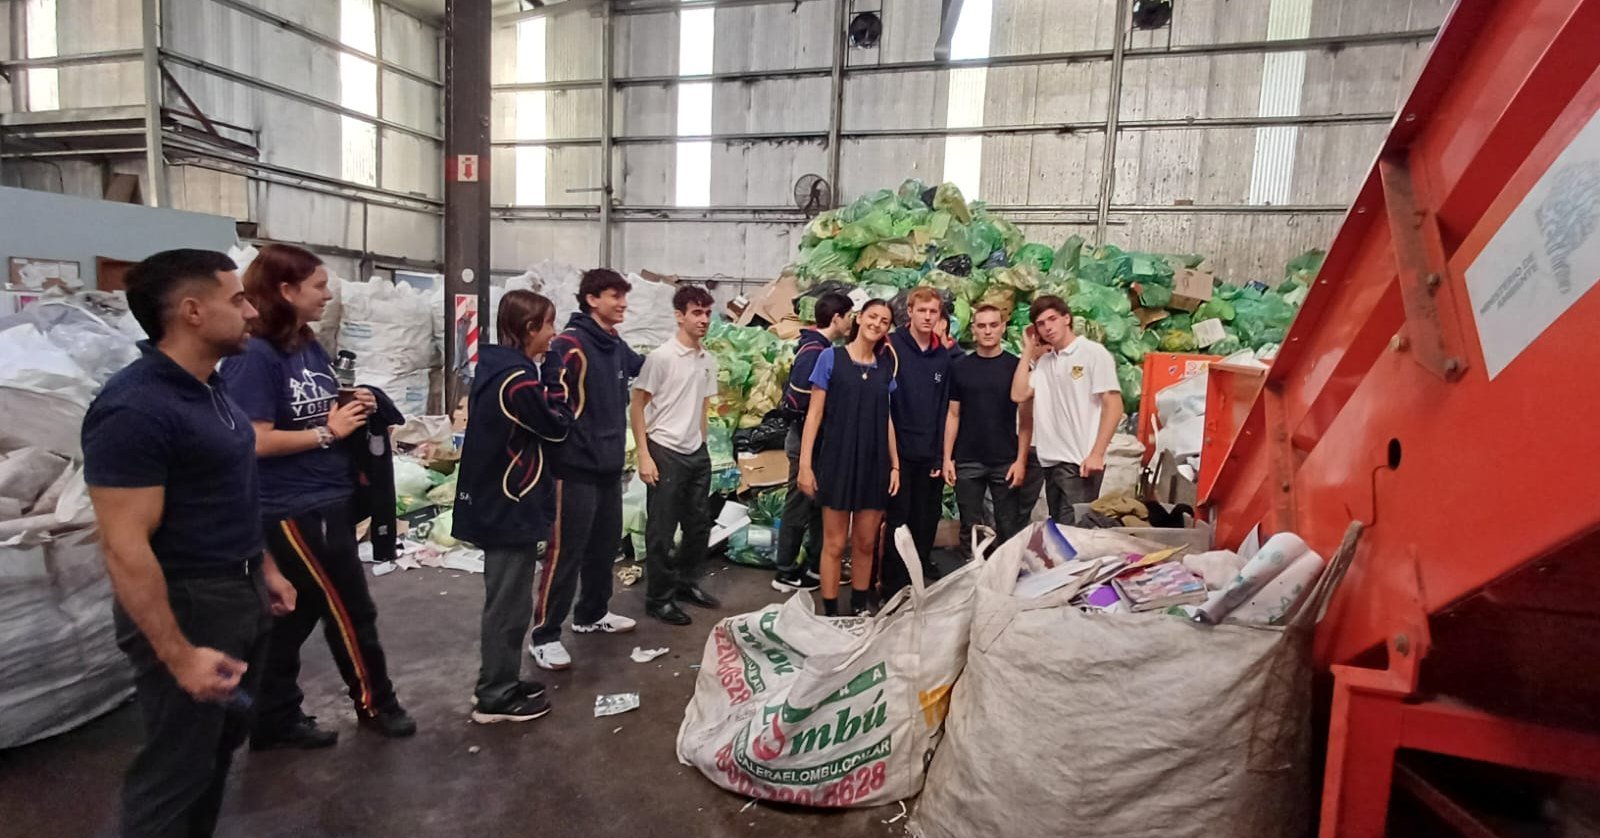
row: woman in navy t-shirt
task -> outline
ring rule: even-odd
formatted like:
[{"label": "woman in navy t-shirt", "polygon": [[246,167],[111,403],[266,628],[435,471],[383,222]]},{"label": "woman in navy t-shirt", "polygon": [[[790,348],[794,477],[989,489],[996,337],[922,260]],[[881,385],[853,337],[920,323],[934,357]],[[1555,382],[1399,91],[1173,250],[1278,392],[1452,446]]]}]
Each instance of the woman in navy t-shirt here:
[{"label": "woman in navy t-shirt", "polygon": [[848,541],[852,556],[852,594],[844,617],[871,608],[872,562],[888,499],[899,489],[899,462],[888,403],[896,385],[893,355],[882,350],[893,317],[888,303],[873,299],[862,307],[847,344],[821,353],[811,376],[812,394],[804,426],[797,486],[823,506],[823,548],[821,560],[821,587],[825,615],[841,615],[838,598],[843,552]]},{"label": "woman in navy t-shirt", "polygon": [[331,360],[310,329],[331,299],[327,273],[317,256],[297,247],[269,243],[244,272],[243,288],[259,315],[245,353],[225,360],[220,370],[234,399],[250,418],[255,429],[265,540],[278,566],[298,591],[298,608],[274,623],[251,739],[252,749],[328,747],[336,743],[338,733],[320,728],[302,710],[298,680],[301,646],[321,620],[330,649],[363,725],[391,737],[411,736],[417,727],[397,701],[377,633],[376,612],[357,551],[356,522],[350,505],[355,486],[347,439],[364,425],[376,402],[371,391],[359,387],[342,400]]}]

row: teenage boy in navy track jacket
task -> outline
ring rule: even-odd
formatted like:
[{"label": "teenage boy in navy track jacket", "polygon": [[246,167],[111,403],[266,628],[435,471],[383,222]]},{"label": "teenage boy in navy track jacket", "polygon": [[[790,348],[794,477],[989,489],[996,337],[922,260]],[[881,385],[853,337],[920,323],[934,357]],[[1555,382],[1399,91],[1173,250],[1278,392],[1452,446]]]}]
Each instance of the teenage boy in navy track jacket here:
[{"label": "teenage boy in navy track jacket", "polygon": [[[853,303],[843,294],[831,292],[819,296],[815,309],[816,327],[802,331],[781,407],[789,424],[785,447],[789,463],[789,475],[775,560],[777,573],[771,587],[781,592],[818,589],[820,582],[817,566],[820,556],[821,508],[812,497],[799,490],[797,484],[804,422],[811,398],[810,378],[821,353],[830,350],[850,329]],[[800,557],[803,544],[807,555],[803,562]]]},{"label": "teenage boy in navy track jacket", "polygon": [[542,683],[521,681],[521,647],[532,617],[531,593],[540,547],[550,538],[555,507],[554,479],[548,464],[550,451],[567,436],[573,413],[560,392],[546,389],[536,360],[544,356],[555,333],[553,304],[547,298],[524,289],[507,292],[497,313],[496,344],[483,345],[472,386],[467,431],[460,464],[452,534],[484,549],[485,600],[481,628],[481,663],[471,720],[477,723],[526,722],[551,711]]},{"label": "teenage boy in navy track jacket", "polygon": [[571,611],[574,633],[633,631],[635,620],[607,610],[612,591],[612,566],[617,553],[622,527],[622,491],[629,403],[629,383],[642,369],[643,359],[618,336],[616,329],[625,317],[630,284],[617,272],[598,267],[582,274],[578,295],[580,311],[572,315],[565,330],[552,341],[542,370],[546,387],[561,394],[572,409],[574,419],[567,440],[555,447],[556,526],[540,581],[530,651],[537,665],[550,671],[569,668],[571,656],[560,641],[561,625]]},{"label": "teenage boy in navy track jacket", "polygon": [[891,500],[887,515],[881,574],[881,593],[885,600],[910,583],[892,535],[903,525],[909,528],[926,580],[937,577],[930,557],[940,517],[944,484],[942,462],[944,427],[948,404],[950,371],[953,355],[934,329],[943,312],[943,302],[937,290],[921,286],[911,292],[907,301],[910,319],[908,326],[892,333],[888,342],[896,364],[896,390],[890,404],[901,467],[901,489]]}]

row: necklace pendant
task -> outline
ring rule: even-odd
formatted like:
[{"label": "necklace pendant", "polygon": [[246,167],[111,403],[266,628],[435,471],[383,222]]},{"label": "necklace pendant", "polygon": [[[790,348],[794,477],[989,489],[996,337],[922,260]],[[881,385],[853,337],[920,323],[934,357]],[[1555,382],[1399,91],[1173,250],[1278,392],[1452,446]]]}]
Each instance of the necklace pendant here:
[{"label": "necklace pendant", "polygon": [[870,374],[866,371],[862,371],[861,376],[862,380],[867,380]]}]

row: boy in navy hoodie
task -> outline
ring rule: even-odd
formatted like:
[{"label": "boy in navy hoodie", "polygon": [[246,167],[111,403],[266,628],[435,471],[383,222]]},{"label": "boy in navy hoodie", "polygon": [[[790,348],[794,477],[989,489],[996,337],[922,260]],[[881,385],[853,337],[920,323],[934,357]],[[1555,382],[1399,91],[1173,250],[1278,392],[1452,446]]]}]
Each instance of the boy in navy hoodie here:
[{"label": "boy in navy hoodie", "polygon": [[531,593],[540,544],[550,537],[555,502],[554,479],[547,471],[547,450],[566,438],[573,416],[563,394],[545,387],[536,359],[544,355],[555,333],[553,304],[547,298],[526,290],[507,292],[498,309],[496,336],[500,343],[482,346],[469,400],[469,418],[459,471],[452,534],[485,550],[485,598],[481,632],[482,660],[471,720],[478,723],[523,722],[543,716],[551,709],[541,684],[520,681],[521,644],[532,615]]},{"label": "boy in navy hoodie", "polygon": [[[789,474],[775,561],[777,572],[771,587],[780,592],[817,589],[821,584],[816,565],[820,557],[821,506],[797,487],[803,427],[811,396],[810,379],[820,353],[828,350],[850,331],[853,303],[846,295],[829,291],[818,298],[815,308],[816,328],[806,329],[801,334],[782,403],[783,415],[789,424],[785,447],[789,463]],[[807,554],[804,562],[799,558],[803,543]]]},{"label": "boy in navy hoodie", "polygon": [[885,601],[910,582],[892,536],[901,526],[909,527],[926,580],[938,578],[931,556],[942,507],[944,426],[949,400],[949,376],[953,355],[936,331],[938,320],[945,315],[939,292],[926,286],[912,290],[907,300],[910,322],[892,333],[887,344],[895,357],[897,389],[890,405],[902,471],[900,490],[891,500],[886,519],[884,558],[880,565],[881,594]]},{"label": "boy in navy hoodie", "polygon": [[572,409],[574,420],[567,439],[556,448],[553,464],[556,477],[556,525],[539,585],[530,650],[536,664],[546,670],[567,669],[571,664],[570,655],[560,640],[562,623],[571,611],[574,633],[632,631],[636,621],[608,611],[612,588],[612,569],[622,530],[622,476],[624,471],[630,380],[639,374],[644,360],[618,336],[616,329],[625,317],[630,285],[619,273],[599,267],[583,273],[577,295],[580,311],[572,315],[565,330],[553,339],[543,365],[545,387],[563,397]]}]

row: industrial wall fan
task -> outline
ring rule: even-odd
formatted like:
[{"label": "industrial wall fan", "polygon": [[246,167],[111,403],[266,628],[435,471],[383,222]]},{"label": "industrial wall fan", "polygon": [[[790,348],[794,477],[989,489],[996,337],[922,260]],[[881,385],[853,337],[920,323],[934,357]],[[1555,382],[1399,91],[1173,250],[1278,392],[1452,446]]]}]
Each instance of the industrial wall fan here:
[{"label": "industrial wall fan", "polygon": [[833,198],[831,186],[824,178],[815,174],[805,174],[797,180],[794,187],[794,198],[796,206],[809,217],[813,217],[833,206]]}]

